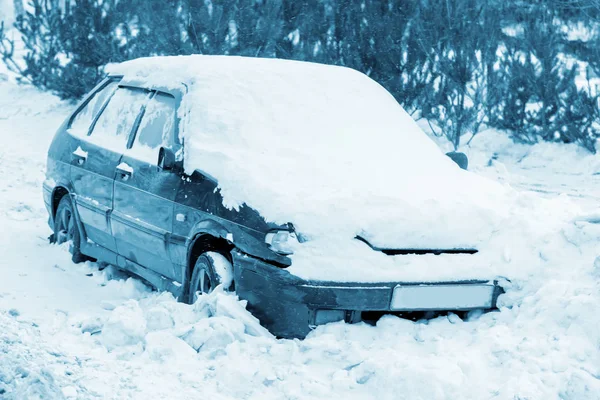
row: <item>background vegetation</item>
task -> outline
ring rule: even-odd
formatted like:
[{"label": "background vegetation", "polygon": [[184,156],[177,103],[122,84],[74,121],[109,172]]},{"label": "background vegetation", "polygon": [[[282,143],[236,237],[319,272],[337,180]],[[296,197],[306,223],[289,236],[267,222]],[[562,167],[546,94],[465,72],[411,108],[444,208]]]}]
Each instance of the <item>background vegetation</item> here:
[{"label": "background vegetation", "polygon": [[435,129],[457,148],[466,133],[476,134],[484,125],[506,130],[516,140],[531,143],[541,140],[578,143],[593,152],[600,133],[597,93],[589,77],[600,75],[600,32],[597,25],[600,10],[592,0],[186,0],[32,0],[18,13],[14,27],[20,34],[27,53],[23,62],[13,55],[15,43],[0,28],[1,50],[4,62],[24,80],[67,99],[78,99],[104,75],[103,67],[108,63],[151,55],[220,54],[285,58],[348,66],[364,72],[387,88],[409,112],[434,122]]}]

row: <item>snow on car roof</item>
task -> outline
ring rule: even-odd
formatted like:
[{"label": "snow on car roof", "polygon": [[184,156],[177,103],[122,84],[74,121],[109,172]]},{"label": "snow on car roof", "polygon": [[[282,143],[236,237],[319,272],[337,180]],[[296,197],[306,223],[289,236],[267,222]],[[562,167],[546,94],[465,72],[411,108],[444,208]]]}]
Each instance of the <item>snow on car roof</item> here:
[{"label": "snow on car roof", "polygon": [[440,248],[476,246],[489,235],[506,205],[502,198],[507,190],[495,183],[459,169],[434,143],[385,89],[367,76],[350,68],[276,59],[194,55],[137,59],[110,67],[109,72],[144,81],[151,86],[180,87],[183,82],[188,88],[179,111],[180,133],[185,142],[185,169],[189,172],[199,169],[216,178],[226,206],[235,208],[244,203],[256,209],[270,221],[278,223],[291,222],[310,238],[351,238],[360,234],[379,247],[392,248]]}]

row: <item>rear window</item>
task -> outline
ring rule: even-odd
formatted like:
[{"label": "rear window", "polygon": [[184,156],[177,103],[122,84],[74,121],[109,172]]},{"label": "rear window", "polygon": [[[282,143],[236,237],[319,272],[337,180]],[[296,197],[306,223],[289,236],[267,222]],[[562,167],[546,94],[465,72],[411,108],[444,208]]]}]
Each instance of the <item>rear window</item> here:
[{"label": "rear window", "polygon": [[121,152],[125,150],[131,133],[133,128],[142,108],[148,99],[148,92],[142,90],[126,88],[119,88],[111,98],[108,104],[102,112],[93,126],[90,139],[95,142],[110,150]]},{"label": "rear window", "polygon": [[106,100],[107,100],[117,87],[117,81],[112,81],[96,92],[78,112],[72,120],[69,127],[72,133],[84,136],[88,134],[91,125],[95,117],[101,109]]}]

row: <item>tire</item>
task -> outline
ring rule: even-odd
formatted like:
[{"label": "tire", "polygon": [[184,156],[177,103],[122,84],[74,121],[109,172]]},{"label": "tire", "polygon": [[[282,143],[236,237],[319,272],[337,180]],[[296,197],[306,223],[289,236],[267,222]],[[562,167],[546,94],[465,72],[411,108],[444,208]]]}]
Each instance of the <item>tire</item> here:
[{"label": "tire", "polygon": [[61,199],[58,206],[54,220],[54,237],[55,243],[60,244],[67,242],[70,242],[69,250],[72,255],[72,261],[75,263],[80,263],[86,261],[88,258],[80,252],[80,247],[81,235],[76,221],[73,207],[69,195],[65,195]]},{"label": "tire", "polygon": [[233,267],[231,263],[226,257],[219,253],[213,252],[208,252],[199,256],[195,263],[186,300],[188,304],[193,304],[198,298],[198,294],[206,294],[210,293],[219,285],[224,284],[224,290],[229,291],[233,290]]}]

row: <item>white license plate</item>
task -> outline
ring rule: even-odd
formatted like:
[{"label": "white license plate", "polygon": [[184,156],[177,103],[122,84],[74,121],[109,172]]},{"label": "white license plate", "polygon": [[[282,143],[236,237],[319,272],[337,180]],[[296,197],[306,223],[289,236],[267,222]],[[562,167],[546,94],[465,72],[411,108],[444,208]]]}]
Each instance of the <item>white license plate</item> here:
[{"label": "white license plate", "polygon": [[391,302],[391,310],[415,311],[424,310],[460,310],[484,308],[491,308],[493,303],[494,286],[486,284],[440,284],[438,285],[398,285],[394,289]]}]

